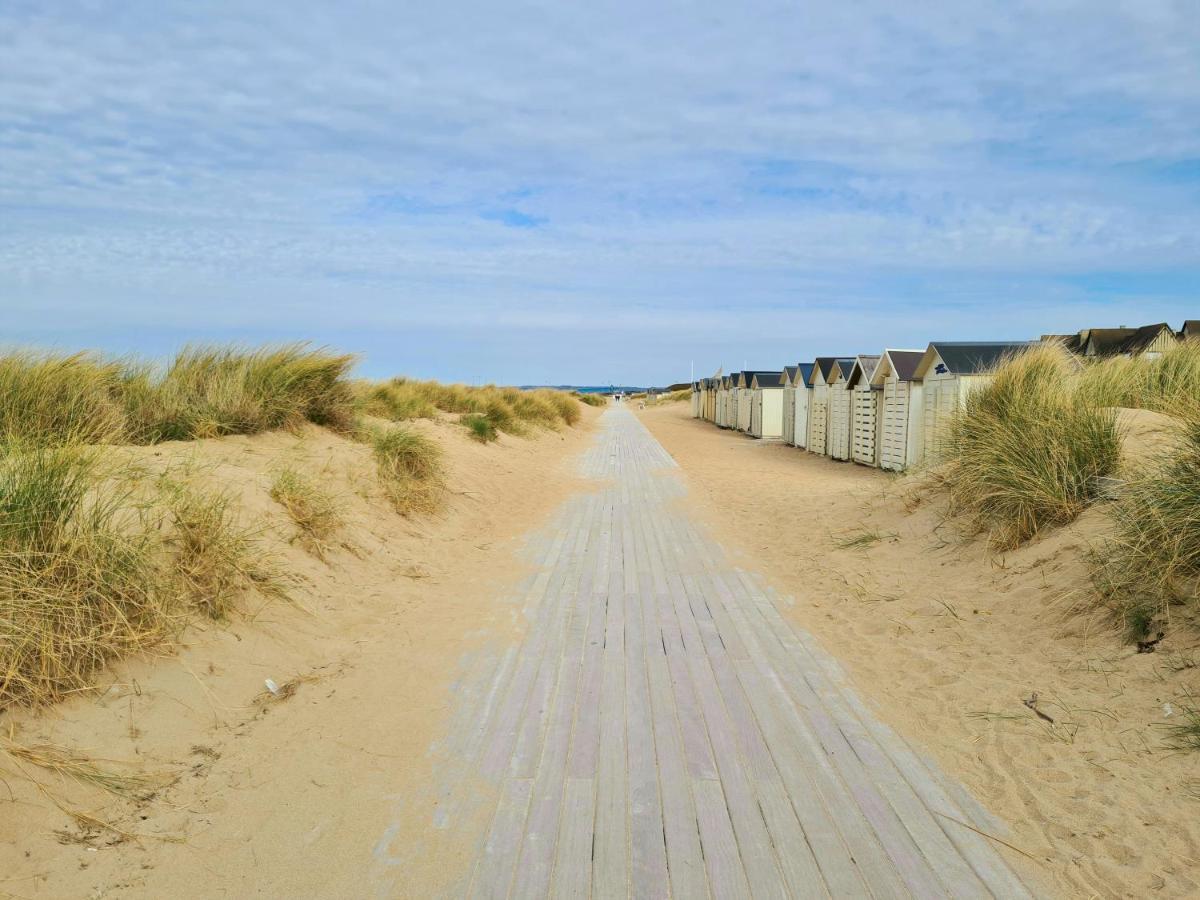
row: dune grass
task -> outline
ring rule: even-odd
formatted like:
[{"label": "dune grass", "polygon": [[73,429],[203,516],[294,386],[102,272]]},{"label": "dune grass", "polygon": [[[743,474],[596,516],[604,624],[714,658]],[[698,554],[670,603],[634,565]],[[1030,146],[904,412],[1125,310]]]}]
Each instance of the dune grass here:
[{"label": "dune grass", "polygon": [[18,442],[51,445],[90,444],[148,444],[295,427],[306,421],[341,429],[351,426],[355,412],[354,396],[347,375],[354,358],[299,344],[254,349],[197,346],[184,349],[161,371],[147,364],[83,353],[69,355],[16,351],[0,355],[0,444]]},{"label": "dune grass", "polygon": [[1168,458],[1127,482],[1111,509],[1115,535],[1093,558],[1093,580],[1100,595],[1120,616],[1131,638],[1144,638],[1156,624],[1168,624],[1173,609],[1182,607],[1195,611],[1200,599],[1200,420],[1193,419],[1181,428],[1180,440]]},{"label": "dune grass", "polygon": [[316,481],[291,468],[284,468],[275,475],[270,491],[270,496],[283,506],[298,529],[297,536],[303,546],[318,557],[324,559],[334,535],[342,528],[344,523],[341,509],[335,497]]},{"label": "dune grass", "polygon": [[942,469],[953,509],[968,512],[996,550],[1012,549],[1031,538],[1044,528],[1069,523],[1102,493],[1102,477],[1115,473],[1120,461],[1120,439],[1113,410],[1081,400],[1075,375],[1077,364],[1062,347],[1046,344],[1027,350],[1000,367],[989,384],[970,393],[949,429],[946,461]]},{"label": "dune grass", "polygon": [[403,515],[431,513],[439,507],[444,486],[442,461],[440,448],[426,436],[405,427],[391,427],[373,430],[366,435],[373,451],[381,484],[387,497],[397,511]]},{"label": "dune grass", "polygon": [[435,418],[439,412],[460,415],[459,421],[477,441],[490,442],[499,433],[526,435],[537,429],[554,429],[577,424],[581,416],[580,395],[549,389],[524,390],[490,385],[480,387],[398,378],[382,383],[359,383],[357,390],[364,413],[397,422],[420,418]]},{"label": "dune grass", "polygon": [[589,406],[596,407],[603,407],[608,404],[608,400],[605,396],[593,393],[585,393],[576,391],[573,395],[581,402]]},{"label": "dune grass", "polygon": [[1140,357],[1131,358],[1117,357],[1085,361],[1078,377],[1080,397],[1090,405],[1147,409],[1165,414],[1193,418],[1200,414],[1200,341],[1192,340],[1178,343],[1156,358]]}]

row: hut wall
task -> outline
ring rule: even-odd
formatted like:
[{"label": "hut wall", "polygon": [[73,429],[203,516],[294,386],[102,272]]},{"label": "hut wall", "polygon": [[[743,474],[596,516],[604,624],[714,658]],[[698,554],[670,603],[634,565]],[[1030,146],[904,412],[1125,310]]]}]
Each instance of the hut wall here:
[{"label": "hut wall", "polygon": [[869,466],[877,466],[877,439],[878,407],[883,392],[872,390],[869,381],[864,380],[850,391],[852,410],[852,436],[851,457],[854,462]]},{"label": "hut wall", "polygon": [[813,390],[804,386],[797,386],[795,397],[794,428],[796,447],[806,448],[808,444],[809,408]]},{"label": "hut wall", "polygon": [[838,379],[830,387],[829,411],[828,454],[831,458],[839,460],[849,460],[851,453],[850,441],[852,422],[851,407],[851,391],[847,389],[844,379]]},{"label": "hut wall", "polygon": [[810,452],[825,455],[827,447],[828,408],[830,387],[822,383],[816,383],[812,389],[810,400],[808,420],[808,443],[807,448]]}]

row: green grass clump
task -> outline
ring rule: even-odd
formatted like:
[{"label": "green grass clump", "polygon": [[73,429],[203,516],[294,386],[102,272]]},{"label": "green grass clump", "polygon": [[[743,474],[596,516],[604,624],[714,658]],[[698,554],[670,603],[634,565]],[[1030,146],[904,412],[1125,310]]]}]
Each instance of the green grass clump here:
[{"label": "green grass clump", "polygon": [[603,395],[592,393],[575,392],[573,396],[581,402],[592,407],[605,407],[608,403],[607,398]]},{"label": "green grass clump", "polygon": [[1178,343],[1155,358],[1143,356],[1131,358],[1116,357],[1085,361],[1079,377],[1079,396],[1090,405],[1147,409],[1169,415],[1193,417],[1200,413],[1200,341],[1192,340]]},{"label": "green grass clump", "polygon": [[1126,483],[1111,510],[1115,536],[1094,558],[1093,580],[1099,593],[1125,621],[1131,636],[1143,637],[1150,632],[1155,622],[1166,624],[1174,607],[1184,606],[1194,610],[1200,598],[1200,421],[1193,421],[1181,429],[1180,440],[1169,457]]},{"label": "green grass clump", "polygon": [[380,479],[386,494],[396,510],[404,515],[433,512],[439,505],[443,488],[441,450],[433,441],[419,433],[405,428],[394,427],[376,431],[370,437]]},{"label": "green grass clump", "polygon": [[460,422],[468,431],[472,438],[482,443],[488,443],[497,439],[499,435],[498,430],[493,422],[485,415],[477,413],[471,413],[461,417]]},{"label": "green grass clump", "polygon": [[1011,549],[1030,539],[1045,527],[1069,523],[1102,492],[1101,477],[1115,473],[1120,460],[1120,440],[1113,411],[1080,401],[1073,378],[1075,363],[1061,347],[1048,345],[1028,349],[999,368],[990,383],[970,393],[951,425],[943,473],[954,508],[968,511],[996,549]]},{"label": "green grass clump", "polygon": [[87,687],[89,676],[109,660],[159,641],[171,629],[176,614],[171,579],[162,569],[155,534],[130,526],[127,498],[118,488],[106,486],[95,452],[77,447],[44,447],[9,448],[0,453],[0,708],[13,703],[44,703]]},{"label": "green grass clump", "polygon": [[126,415],[123,404],[124,388],[133,375],[125,364],[85,353],[66,355],[18,351],[0,355],[0,444],[16,443],[48,445],[114,443],[124,441],[127,435]]},{"label": "green grass clump", "polygon": [[297,344],[253,349],[226,347],[193,347],[181,351],[164,371],[125,360],[107,360],[91,354],[39,354],[17,351],[0,356],[0,444],[17,442],[50,445],[125,443],[143,444],[290,428],[307,421],[340,429],[349,427],[355,411],[353,392],[346,377],[354,358]]},{"label": "green grass clump", "polygon": [[133,442],[142,443],[256,433],[283,428],[294,428],[307,421],[341,430],[349,429],[355,410],[353,391],[346,377],[354,358],[298,344],[245,351],[239,348],[189,347],[177,355],[160,380],[147,374],[138,389],[129,392],[129,416]]},{"label": "green grass clump", "polygon": [[314,480],[290,468],[284,468],[276,474],[270,490],[270,496],[283,506],[298,529],[298,535],[303,545],[322,560],[330,545],[330,541],[344,524],[341,509],[335,497]]},{"label": "green grass clump", "polygon": [[209,618],[223,620],[228,618],[245,592],[254,587],[267,596],[283,596],[282,579],[256,540],[253,531],[239,524],[232,498],[228,494],[200,490],[187,485],[169,485],[168,510],[171,529],[168,544],[173,552],[173,569],[185,602]]},{"label": "green grass clump", "polygon": [[396,378],[384,383],[360,385],[358,389],[363,412],[396,422],[420,418],[433,418],[440,412],[460,415],[462,423],[478,438],[486,431],[478,423],[478,417],[485,417],[496,432],[525,436],[535,429],[554,429],[578,424],[581,414],[579,395],[551,389],[523,390],[511,387],[450,385],[404,378]]}]

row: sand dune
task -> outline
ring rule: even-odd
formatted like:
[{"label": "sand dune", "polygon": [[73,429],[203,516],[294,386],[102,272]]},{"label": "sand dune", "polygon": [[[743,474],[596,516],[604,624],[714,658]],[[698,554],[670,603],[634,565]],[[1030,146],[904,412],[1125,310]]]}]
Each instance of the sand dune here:
[{"label": "sand dune", "polygon": [[[1154,654],[1137,654],[1108,624],[1063,616],[1068,594],[1087,586],[1083,554],[1104,533],[1103,513],[1094,508],[1072,524],[1005,556],[989,557],[981,541],[960,533],[939,502],[912,491],[914,481],[722,431],[691,417],[685,406],[649,408],[639,415],[688,475],[690,502],[728,549],[769,577],[792,617],[841,659],[878,715],[932,755],[1001,819],[1009,841],[1039,860],[1037,869],[1067,897],[1191,897],[1200,891],[1196,760],[1165,749],[1160,727],[1190,678],[1196,636],[1178,628]],[[1053,726],[1023,704],[1034,692]]]},{"label": "sand dune", "polygon": [[[369,448],[318,429],[128,449],[152,472],[186,467],[198,481],[231,490],[290,580],[292,602],[272,601],[227,626],[194,627],[184,634],[177,654],[122,663],[106,674],[101,689],[38,714],[16,712],[5,717],[21,745],[51,743],[85,753],[111,769],[148,772],[161,784],[144,799],[123,800],[25,764],[25,772],[45,783],[45,794],[27,777],[6,777],[17,814],[0,818],[0,892],[23,897],[144,896],[345,896],[364,880],[380,821],[427,822],[430,817],[428,748],[443,728],[456,671],[484,635],[504,635],[519,628],[511,609],[495,601],[525,570],[514,554],[520,539],[577,484],[572,465],[599,411],[585,406],[582,426],[527,439],[501,437],[498,444],[480,445],[450,422],[413,422],[444,447],[448,489],[444,508],[433,517],[409,520],[396,515],[378,489]],[[274,473],[285,464],[313,477],[338,494],[348,521],[324,563],[294,540],[295,528],[268,492]],[[462,849],[466,834],[423,834],[428,850],[405,877],[415,896],[425,895]],[[70,818],[69,809],[112,824],[110,829]],[[277,698],[264,687],[269,677],[281,691]]]}]

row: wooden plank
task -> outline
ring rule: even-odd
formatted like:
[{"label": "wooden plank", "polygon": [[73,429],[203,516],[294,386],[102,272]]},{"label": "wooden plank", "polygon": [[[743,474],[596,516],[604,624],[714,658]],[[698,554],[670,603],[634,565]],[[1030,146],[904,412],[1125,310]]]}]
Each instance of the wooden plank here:
[{"label": "wooden plank", "polygon": [[479,900],[507,898],[513,878],[514,861],[517,856],[524,831],[524,827],[532,786],[531,779],[505,779],[497,811],[481,854],[477,862],[468,895]]},{"label": "wooden plank", "polygon": [[592,876],[592,851],[595,793],[595,782],[591,779],[568,778],[564,792],[562,818],[556,852],[552,893],[554,897],[581,900],[590,896]]},{"label": "wooden plank", "polygon": [[720,782],[715,780],[699,779],[693,781],[693,793],[697,808],[698,826],[711,893],[714,898],[751,898],[750,888],[745,876]]}]

